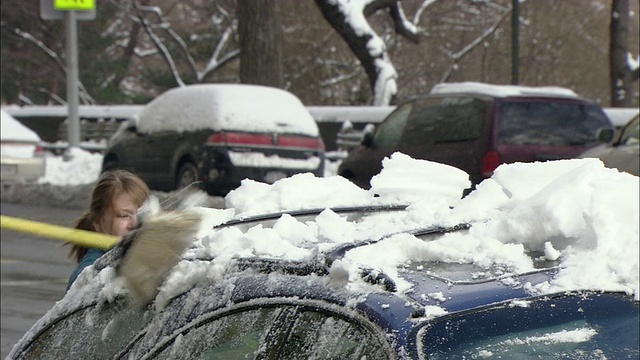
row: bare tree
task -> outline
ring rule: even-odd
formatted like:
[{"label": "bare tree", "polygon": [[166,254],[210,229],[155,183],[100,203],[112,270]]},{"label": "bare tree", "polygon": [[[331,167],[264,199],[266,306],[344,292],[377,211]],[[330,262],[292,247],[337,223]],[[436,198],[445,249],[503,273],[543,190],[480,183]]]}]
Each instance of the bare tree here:
[{"label": "bare tree", "polygon": [[611,95],[611,105],[614,107],[627,107],[631,106],[633,99],[633,83],[639,80],[639,70],[636,64],[634,69],[630,64],[629,58],[633,56],[628,52],[629,38],[629,27],[630,17],[629,0],[612,0],[611,12],[610,35],[610,73]]},{"label": "bare tree", "polygon": [[418,29],[406,19],[398,0],[335,1],[331,0],[315,0],[325,18],[346,42],[363,66],[368,77],[373,93],[373,105],[386,105],[393,102],[397,92],[397,87],[396,83],[397,73],[389,58],[384,42],[369,25],[366,18],[379,10],[387,9],[394,23],[396,32],[416,43],[419,42]]},{"label": "bare tree", "polygon": [[240,46],[240,79],[242,83],[266,85],[283,88],[282,49],[282,31],[276,7],[277,2],[266,0],[239,0],[237,13],[238,23],[238,31]]},{"label": "bare tree", "polygon": [[[150,54],[159,55],[169,70],[171,75],[178,86],[184,86],[188,83],[197,83],[204,82],[206,77],[215,70],[239,56],[239,49],[228,45],[237,29],[237,21],[229,15],[227,11],[218,4],[217,9],[226,20],[226,24],[220,36],[205,65],[201,68],[192,54],[187,42],[174,26],[173,22],[167,17],[159,7],[147,5],[149,0],[134,0],[134,7],[135,17],[131,20],[142,26],[155,51]],[[185,75],[181,69],[187,67],[191,76],[188,81],[182,80]],[[141,57],[151,53],[138,50],[136,54]],[[179,59],[184,59],[187,66],[180,66]]]}]

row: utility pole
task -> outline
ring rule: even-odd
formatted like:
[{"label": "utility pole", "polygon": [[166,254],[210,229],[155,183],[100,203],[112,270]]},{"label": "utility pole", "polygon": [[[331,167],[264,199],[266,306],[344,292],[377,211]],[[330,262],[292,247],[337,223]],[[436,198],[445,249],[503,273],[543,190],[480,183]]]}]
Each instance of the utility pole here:
[{"label": "utility pole", "polygon": [[65,20],[66,60],[67,120],[67,132],[69,148],[80,146],[79,95],[79,76],[78,53],[77,28],[77,20],[94,20],[96,15],[95,8],[95,0],[40,0],[40,15],[43,20]]},{"label": "utility pole", "polygon": [[78,86],[79,81],[77,33],[77,24],[75,11],[66,11],[65,21],[66,49],[67,67],[66,86],[68,113],[68,135],[69,149],[73,147],[79,147],[80,141],[79,103]]},{"label": "utility pole", "polygon": [[519,0],[512,0],[512,53],[511,84],[516,85],[519,83]]}]

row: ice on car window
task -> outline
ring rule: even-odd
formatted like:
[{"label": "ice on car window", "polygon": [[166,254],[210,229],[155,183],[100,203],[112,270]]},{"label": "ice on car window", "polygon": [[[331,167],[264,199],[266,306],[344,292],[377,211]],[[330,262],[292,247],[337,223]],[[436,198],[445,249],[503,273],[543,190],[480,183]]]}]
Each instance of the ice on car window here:
[{"label": "ice on car window", "polygon": [[291,305],[279,305],[259,308],[248,308],[244,311],[234,312],[204,320],[192,328],[186,329],[166,343],[159,346],[158,353],[153,355],[159,359],[229,359],[252,358],[270,358],[283,360],[292,359],[369,359],[388,358],[387,350],[374,334],[369,333],[365,327],[356,322],[352,322],[329,313],[306,309]]},{"label": "ice on car window", "polygon": [[490,308],[476,310],[469,314],[455,315],[431,325],[426,326],[421,340],[429,359],[471,358],[481,358],[490,354],[493,357],[561,359],[601,359],[638,358],[638,303],[631,303],[614,294],[598,294],[586,295],[582,294],[573,296],[559,296],[552,298],[543,297],[524,306],[507,304]]},{"label": "ice on car window", "polygon": [[111,303],[106,303],[100,306],[94,305],[75,312],[63,318],[63,321],[55,322],[36,339],[21,356],[20,359],[110,359],[130,342],[135,336],[151,318],[148,313],[141,311],[136,307],[130,305],[127,298],[122,297]]}]

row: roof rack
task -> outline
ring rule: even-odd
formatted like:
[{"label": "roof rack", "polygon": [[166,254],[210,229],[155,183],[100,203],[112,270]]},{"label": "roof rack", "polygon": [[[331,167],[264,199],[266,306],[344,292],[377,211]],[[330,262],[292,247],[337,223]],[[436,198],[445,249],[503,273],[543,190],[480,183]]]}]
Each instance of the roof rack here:
[{"label": "roof rack", "polygon": [[240,224],[246,222],[261,221],[277,219],[283,215],[287,214],[293,216],[300,216],[318,214],[327,209],[329,209],[338,214],[348,212],[352,212],[356,211],[363,212],[388,211],[400,211],[406,209],[408,205],[369,205],[365,206],[333,207],[324,208],[306,209],[288,211],[284,211],[266,214],[262,214],[258,215],[241,218],[233,219],[221,224],[214,226],[213,229]]}]

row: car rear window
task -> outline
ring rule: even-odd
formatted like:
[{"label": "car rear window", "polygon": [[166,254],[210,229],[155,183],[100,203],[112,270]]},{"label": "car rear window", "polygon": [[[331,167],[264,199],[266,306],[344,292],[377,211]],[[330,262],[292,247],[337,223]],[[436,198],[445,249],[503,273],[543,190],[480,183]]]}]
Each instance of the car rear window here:
[{"label": "car rear window", "polygon": [[552,297],[545,296],[529,301],[516,301],[470,312],[464,312],[440,319],[423,329],[421,340],[426,357],[430,359],[474,358],[509,358],[526,359],[533,358],[556,359],[624,359],[638,358],[638,303],[617,294],[598,294],[594,293]]},{"label": "car rear window", "polygon": [[402,141],[406,144],[445,143],[472,141],[477,139],[481,136],[486,110],[486,104],[481,100],[468,97],[445,97],[443,98],[427,98],[416,101],[411,112],[404,132]]},{"label": "car rear window", "polygon": [[500,144],[523,145],[578,146],[592,144],[597,141],[596,136],[598,128],[612,128],[611,123],[603,112],[595,105],[572,102],[532,101],[513,101],[500,102],[498,119],[499,125],[499,140]]}]

